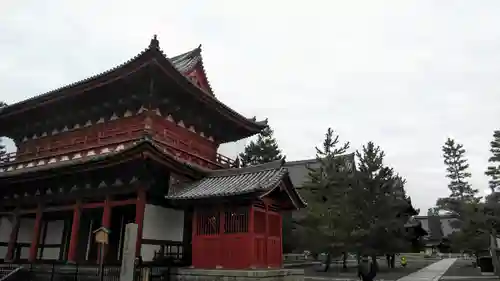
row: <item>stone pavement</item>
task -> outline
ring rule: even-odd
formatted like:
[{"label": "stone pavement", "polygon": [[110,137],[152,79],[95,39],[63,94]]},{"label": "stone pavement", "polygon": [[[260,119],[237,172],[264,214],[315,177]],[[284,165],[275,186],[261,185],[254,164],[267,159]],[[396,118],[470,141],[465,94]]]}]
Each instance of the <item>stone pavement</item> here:
[{"label": "stone pavement", "polygon": [[398,281],[438,281],[445,272],[456,262],[457,258],[448,258],[436,262],[424,268],[410,274],[397,280]]}]

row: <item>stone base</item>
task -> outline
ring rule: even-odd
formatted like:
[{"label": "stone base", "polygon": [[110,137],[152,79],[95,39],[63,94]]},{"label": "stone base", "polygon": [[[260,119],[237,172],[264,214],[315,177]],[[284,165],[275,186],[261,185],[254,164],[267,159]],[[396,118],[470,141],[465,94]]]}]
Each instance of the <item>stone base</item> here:
[{"label": "stone base", "polygon": [[205,269],[183,268],[179,268],[177,269],[172,269],[171,274],[171,280],[182,281],[254,281],[258,280],[275,281],[304,281],[304,269],[255,269],[241,270],[219,269]]}]

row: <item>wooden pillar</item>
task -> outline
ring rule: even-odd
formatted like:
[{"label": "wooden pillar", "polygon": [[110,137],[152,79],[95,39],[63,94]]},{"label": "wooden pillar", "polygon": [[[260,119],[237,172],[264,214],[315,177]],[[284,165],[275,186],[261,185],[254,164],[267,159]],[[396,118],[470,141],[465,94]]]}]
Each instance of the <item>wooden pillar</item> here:
[{"label": "wooden pillar", "polygon": [[249,208],[248,229],[249,242],[248,249],[250,261],[250,268],[255,268],[256,266],[256,262],[258,258],[256,255],[256,251],[255,249],[256,245],[255,236],[255,231],[254,227],[255,223],[254,224],[255,219],[255,215],[253,205],[252,203]]},{"label": "wooden pillar", "polygon": [[279,239],[280,243],[280,247],[279,262],[279,266],[282,267],[283,265],[283,237],[282,233],[283,227],[282,216],[282,212],[278,213],[279,217],[280,235]]},{"label": "wooden pillar", "polygon": [[78,243],[79,235],[80,222],[81,212],[81,202],[79,201],[78,200],[74,207],[73,213],[73,217],[70,242],[68,254],[68,262],[72,263],[76,263],[76,259]]},{"label": "wooden pillar", "polygon": [[[109,196],[107,196],[104,202],[103,212],[101,222],[101,226],[106,228],[109,229],[111,228],[111,207],[110,200],[111,200]],[[103,256],[105,262],[106,259],[106,253],[107,255],[109,245],[105,245],[104,247],[104,251]],[[99,263],[101,256],[100,250],[101,252],[101,247],[99,247],[98,250],[98,255],[97,259]],[[93,236],[92,239],[94,238]]]},{"label": "wooden pillar", "polygon": [[141,249],[143,233],[143,229],[144,217],[146,201],[146,192],[144,188],[140,187],[137,193],[136,211],[135,222],[138,226],[136,245],[136,257],[141,256]]},{"label": "wooden pillar", "polygon": [[269,206],[267,202],[265,202],[265,245],[264,249],[265,253],[264,258],[265,258],[264,262],[267,267],[271,266],[269,264],[270,261],[269,258],[269,246],[270,248],[269,241]]},{"label": "wooden pillar", "polygon": [[43,215],[41,206],[38,206],[36,213],[35,223],[33,231],[31,244],[29,252],[29,256],[28,261],[31,262],[35,261],[37,257],[38,252],[38,248],[40,237],[40,233],[42,222],[42,215]]},{"label": "wooden pillar", "polygon": [[195,267],[199,265],[199,258],[200,254],[202,254],[198,248],[198,240],[197,236],[198,228],[198,216],[197,214],[198,212],[196,208],[193,209],[192,222],[192,231],[191,236],[192,234],[191,243],[191,263],[193,267]]},{"label": "wooden pillar", "polygon": [[13,216],[12,227],[9,239],[7,251],[5,259],[5,261],[10,262],[14,261],[14,253],[16,249],[18,234],[20,226],[20,222],[21,218],[18,212],[16,212]]},{"label": "wooden pillar", "polygon": [[[225,263],[226,265],[225,256],[226,249],[226,244],[224,240],[225,236],[224,234],[225,230],[225,211],[224,206],[220,206],[219,209],[219,221],[220,221],[218,238],[219,244],[219,253],[218,257],[219,257],[218,261],[216,264],[216,268],[224,268]],[[205,257],[209,259],[209,256]]]}]

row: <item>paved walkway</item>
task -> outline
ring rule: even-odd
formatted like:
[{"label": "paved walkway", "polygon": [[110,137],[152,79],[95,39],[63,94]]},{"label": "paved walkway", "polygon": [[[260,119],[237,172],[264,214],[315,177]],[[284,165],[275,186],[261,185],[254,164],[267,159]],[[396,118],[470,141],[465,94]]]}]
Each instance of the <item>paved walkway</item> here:
[{"label": "paved walkway", "polygon": [[453,264],[458,259],[454,258],[447,258],[449,259],[444,259],[430,265],[424,268],[410,274],[397,280],[398,281],[438,281],[441,277]]}]

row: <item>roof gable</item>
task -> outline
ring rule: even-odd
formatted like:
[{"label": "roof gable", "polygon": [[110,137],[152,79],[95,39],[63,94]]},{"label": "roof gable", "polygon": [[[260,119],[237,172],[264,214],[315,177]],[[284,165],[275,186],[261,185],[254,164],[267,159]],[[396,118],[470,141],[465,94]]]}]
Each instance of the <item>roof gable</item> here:
[{"label": "roof gable", "polygon": [[217,170],[209,172],[206,177],[179,190],[174,193],[167,196],[168,199],[179,200],[197,200],[206,198],[235,196],[249,194],[256,194],[256,196],[264,197],[279,188],[283,188],[296,208],[304,208],[306,205],[291,183],[287,169],[283,167],[284,161],[280,160],[274,162],[241,168]]},{"label": "roof gable", "polygon": [[[168,58],[159,47],[159,42],[155,34],[147,48],[131,59],[109,70],[59,88],[25,100],[0,108],[0,119],[24,112],[50,102],[57,101],[75,95],[84,93],[96,87],[111,83],[116,80],[121,79],[150,65],[155,65],[159,67],[189,93],[199,100],[213,108],[223,115],[241,124],[254,134],[257,133],[267,126],[267,120],[257,122],[255,118],[246,118],[237,112],[228,107],[213,96],[211,88],[209,87],[205,72],[203,68],[201,53],[201,46],[193,50],[171,58]],[[196,70],[197,79],[201,79],[205,83],[197,84],[190,75]],[[202,86],[206,84],[206,88]]]}]

